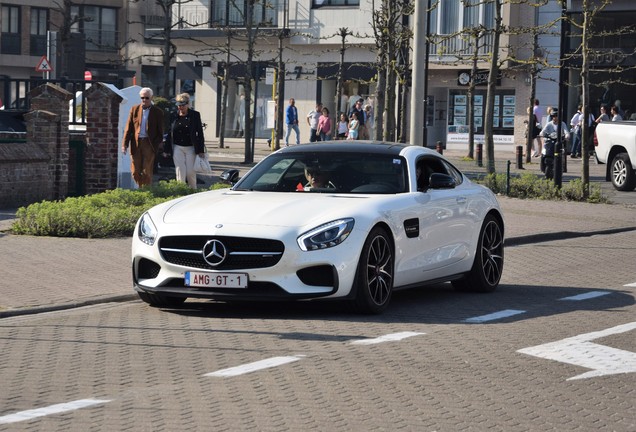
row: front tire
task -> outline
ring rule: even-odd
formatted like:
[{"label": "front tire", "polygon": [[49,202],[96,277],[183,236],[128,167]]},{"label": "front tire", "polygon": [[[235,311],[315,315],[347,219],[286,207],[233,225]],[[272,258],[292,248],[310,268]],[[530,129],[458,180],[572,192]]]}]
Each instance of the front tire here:
[{"label": "front tire", "polygon": [[354,287],[356,294],[354,305],[359,312],[371,314],[379,314],[386,309],[392,296],[394,271],[394,257],[391,239],[384,229],[376,227],[372,230],[364,244],[358,266]]},{"label": "front tire", "polygon": [[160,295],[156,294],[152,294],[144,292],[139,292],[137,293],[141,300],[153,307],[160,307],[175,308],[181,306],[185,302],[186,298],[184,297],[176,297]]},{"label": "front tire", "polygon": [[621,191],[632,191],[636,186],[636,176],[632,167],[628,153],[619,153],[614,158],[611,165],[611,177],[612,183],[615,189]]},{"label": "front tire", "polygon": [[503,271],[504,257],[504,248],[503,229],[500,221],[492,215],[488,214],[485,219],[481,229],[474,262],[472,268],[469,273],[462,278],[452,282],[454,288],[462,291],[479,292],[485,293],[494,291],[498,285]]}]

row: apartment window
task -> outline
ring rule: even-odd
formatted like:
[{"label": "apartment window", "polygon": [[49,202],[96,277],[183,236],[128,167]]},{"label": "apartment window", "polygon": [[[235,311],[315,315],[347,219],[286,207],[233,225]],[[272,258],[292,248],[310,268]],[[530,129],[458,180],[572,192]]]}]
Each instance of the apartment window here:
[{"label": "apartment window", "polygon": [[71,10],[74,17],[78,17],[79,21],[73,25],[72,30],[83,33],[86,39],[86,50],[95,51],[116,51],[118,47],[117,44],[117,9],[97,6],[82,5],[84,6],[72,6]]},{"label": "apartment window", "polygon": [[[482,0],[439,0],[435,7],[431,10],[430,21],[431,25],[430,34],[444,36],[454,35],[453,37],[437,38],[437,43],[433,48],[433,53],[455,56],[461,56],[472,55],[475,48],[474,43],[458,33],[481,26],[488,30],[494,28],[494,2],[486,3]],[[482,34],[479,44],[480,55],[488,52],[492,40],[492,35],[486,32]]]},{"label": "apartment window", "polygon": [[360,6],[360,0],[312,0],[312,8],[318,8],[326,6]]},{"label": "apartment window", "polygon": [[2,7],[2,21],[1,30],[2,34],[0,50],[3,54],[21,54],[20,27],[20,6],[4,5]]},{"label": "apartment window", "polygon": [[[242,27],[246,26],[245,20],[248,5],[246,0],[233,0],[229,1],[223,1],[213,2],[211,13],[210,21],[212,25],[221,26]],[[278,25],[278,14],[279,4],[278,0],[272,0],[265,2],[256,2],[253,6],[253,26],[259,26],[274,27]]]},{"label": "apartment window", "polygon": [[48,26],[48,10],[41,8],[31,8],[30,25],[30,54],[34,56],[42,55],[46,55],[46,41]]},{"label": "apartment window", "polygon": [[431,10],[431,34],[451,35],[458,32],[464,28],[475,27],[482,25],[488,29],[494,28],[494,2],[484,3],[484,0],[439,0],[436,7]]}]

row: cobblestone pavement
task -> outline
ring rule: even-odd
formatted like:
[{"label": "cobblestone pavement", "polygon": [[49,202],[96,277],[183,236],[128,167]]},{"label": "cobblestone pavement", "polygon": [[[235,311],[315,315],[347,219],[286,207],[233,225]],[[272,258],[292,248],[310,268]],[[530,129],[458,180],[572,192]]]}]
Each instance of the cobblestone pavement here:
[{"label": "cobblestone pavement", "polygon": [[[152,308],[133,298],[130,270],[130,239],[68,239],[11,235],[7,230],[16,210],[0,211],[0,383],[0,431],[178,431],[398,430],[413,431],[636,431],[635,373],[617,373],[585,379],[580,376],[596,371],[592,363],[608,364],[621,357],[625,366],[634,367],[635,340],[634,263],[636,256],[636,208],[627,204],[593,204],[500,198],[506,220],[506,266],[499,291],[485,295],[456,293],[447,284],[395,293],[390,308],[380,316],[358,316],[336,304],[229,304],[193,300],[177,311]],[[210,152],[216,174],[229,167],[247,170],[239,152],[223,156],[221,149]],[[285,359],[291,363],[230,377],[227,370],[267,359]],[[555,343],[569,358],[558,361],[523,351]],[[470,171],[475,162],[462,160],[461,153],[444,152],[461,169]],[[479,322],[497,310],[513,315],[488,322]],[[386,335],[401,335],[406,339],[381,341]],[[579,352],[571,346],[580,340]]]},{"label": "cobblestone pavement", "polygon": [[[19,236],[7,233],[16,209],[0,210],[0,267],[3,273],[0,282],[0,316],[31,313],[95,303],[111,300],[124,300],[136,297],[132,289],[130,271],[130,238],[102,239],[77,239]],[[506,221],[506,238],[509,245],[636,229],[636,204],[592,204],[554,201],[524,200],[500,197]],[[217,177],[224,169],[235,168],[244,173],[254,164],[242,164],[244,151],[241,142],[229,142],[224,149],[210,147],[210,156],[214,169],[213,177]],[[445,152],[446,156],[464,171],[477,173],[486,171],[474,162],[464,159],[461,151],[454,150]],[[256,162],[271,152],[265,143],[260,143],[254,152]],[[598,178],[604,167],[591,164],[591,177]],[[506,166],[506,156],[514,156],[506,153],[497,154],[498,165]],[[532,163],[525,169],[538,171],[538,163]],[[575,167],[571,166],[569,175],[577,176]],[[630,193],[636,199],[636,191]]]}]

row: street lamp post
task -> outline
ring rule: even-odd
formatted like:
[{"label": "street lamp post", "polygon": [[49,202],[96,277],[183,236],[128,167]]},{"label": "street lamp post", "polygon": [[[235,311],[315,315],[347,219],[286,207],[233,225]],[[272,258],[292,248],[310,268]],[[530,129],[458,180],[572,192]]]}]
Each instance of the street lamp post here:
[{"label": "street lamp post", "polygon": [[[409,143],[417,145],[427,146],[427,95],[429,44],[428,39],[430,19],[430,11],[431,0],[427,0],[428,9],[423,9],[420,1],[415,2],[413,29],[414,33],[413,56],[413,63],[411,94],[410,113],[410,134]],[[426,31],[422,31],[424,26],[421,24],[426,22]],[[421,55],[421,48],[425,49],[424,56]]]},{"label": "street lamp post", "polygon": [[565,35],[569,33],[570,28],[567,15],[567,5],[565,1],[562,1],[561,22],[560,47],[560,57],[559,61],[560,65],[559,78],[558,126],[557,127],[558,141],[555,149],[554,162],[554,180],[555,186],[559,188],[562,186],[563,160],[563,153],[564,146],[562,126],[565,117],[564,108],[567,92],[567,87],[566,82],[568,71],[566,68],[566,63],[565,56],[567,39]]}]

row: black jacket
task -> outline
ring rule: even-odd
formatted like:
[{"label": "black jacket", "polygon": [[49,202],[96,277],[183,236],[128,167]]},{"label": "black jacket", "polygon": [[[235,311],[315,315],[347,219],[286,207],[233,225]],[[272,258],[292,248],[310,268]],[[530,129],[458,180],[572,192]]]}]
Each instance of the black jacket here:
[{"label": "black jacket", "polygon": [[[194,147],[197,154],[204,153],[205,149],[204,135],[200,113],[192,109],[188,109],[188,113],[187,115],[189,126],[188,128],[190,133],[190,141]],[[178,118],[178,113],[172,113],[170,121],[170,127],[168,139],[171,145],[175,143],[173,134],[176,121]]]}]

